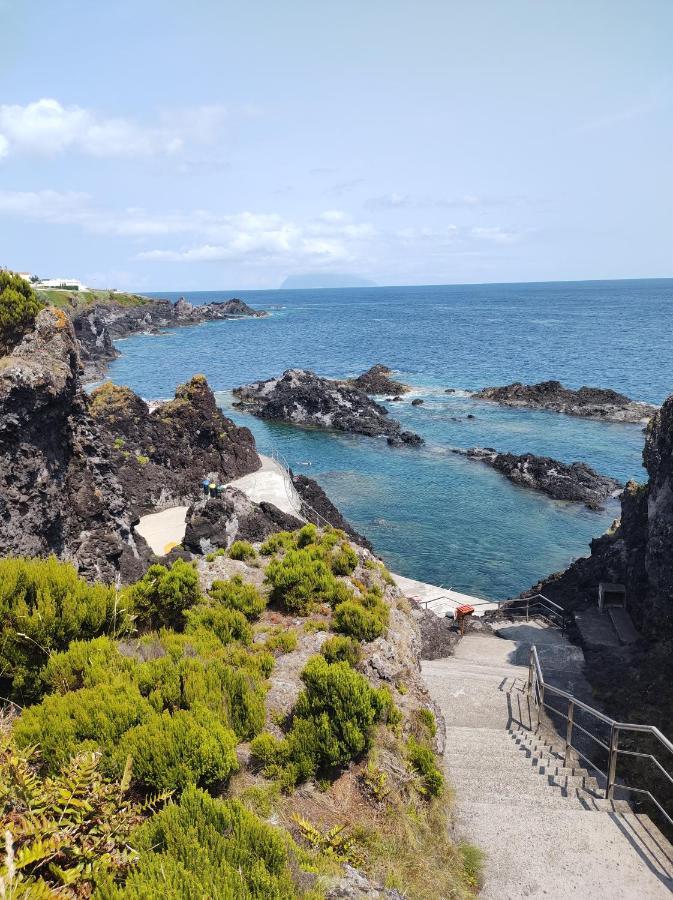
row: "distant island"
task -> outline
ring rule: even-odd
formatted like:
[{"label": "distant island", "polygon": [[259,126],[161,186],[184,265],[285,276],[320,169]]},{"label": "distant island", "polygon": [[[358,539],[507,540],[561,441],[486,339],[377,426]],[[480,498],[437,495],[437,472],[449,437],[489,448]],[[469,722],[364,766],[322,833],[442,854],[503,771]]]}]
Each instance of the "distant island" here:
[{"label": "distant island", "polygon": [[305,274],[290,275],[280,284],[280,289],[306,289],[339,288],[376,287],[376,283],[371,280],[357,274],[339,273],[303,273]]}]

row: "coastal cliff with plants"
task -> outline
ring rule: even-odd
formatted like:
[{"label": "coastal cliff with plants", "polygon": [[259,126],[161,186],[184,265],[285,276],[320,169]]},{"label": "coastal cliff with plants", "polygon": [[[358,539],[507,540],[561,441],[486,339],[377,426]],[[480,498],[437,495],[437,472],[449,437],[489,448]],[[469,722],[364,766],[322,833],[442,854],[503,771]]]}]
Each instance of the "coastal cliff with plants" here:
[{"label": "coastal cliff with plants", "polygon": [[[443,749],[444,725],[420,675],[421,640],[417,620],[380,559],[340,528],[305,524],[269,504],[255,504],[226,482],[257,470],[260,463],[252,434],[222,415],[203,376],[178,388],[174,399],[153,409],[130,390],[105,384],[89,396],[82,390],[80,347],[70,315],[41,301],[11,276],[4,276],[0,296],[3,355],[0,361],[0,604],[2,608],[0,762],[5,850],[0,882],[4,896],[130,898],[155,896],[252,898],[467,897],[478,889],[479,852],[451,839],[451,806],[438,755]],[[140,514],[178,503],[189,506],[184,544],[158,560],[135,530]],[[302,479],[301,496],[336,517],[338,512],[311,479]],[[220,497],[204,499],[200,482],[204,476],[225,483]]]}]

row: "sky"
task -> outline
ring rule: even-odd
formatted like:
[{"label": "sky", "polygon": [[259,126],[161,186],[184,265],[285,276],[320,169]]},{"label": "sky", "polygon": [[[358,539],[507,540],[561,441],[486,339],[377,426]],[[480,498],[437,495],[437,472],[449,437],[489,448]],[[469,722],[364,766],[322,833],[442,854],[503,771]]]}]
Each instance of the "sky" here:
[{"label": "sky", "polygon": [[382,285],[559,280],[673,276],[673,2],[669,0],[341,0],[238,0],[0,0],[0,265],[46,277],[78,278],[93,286],[140,290],[213,290],[278,287],[288,275],[352,272]]}]

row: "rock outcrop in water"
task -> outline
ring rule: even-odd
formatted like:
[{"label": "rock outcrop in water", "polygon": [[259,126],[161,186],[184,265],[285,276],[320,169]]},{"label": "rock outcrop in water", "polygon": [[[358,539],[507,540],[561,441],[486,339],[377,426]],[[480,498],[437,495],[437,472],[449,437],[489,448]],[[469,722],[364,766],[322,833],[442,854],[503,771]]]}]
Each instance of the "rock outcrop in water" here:
[{"label": "rock outcrop in water", "polygon": [[386,408],[369,398],[366,393],[346,382],[330,380],[319,376],[310,371],[294,369],[285,371],[282,376],[236,388],[232,391],[238,399],[236,406],[247,410],[260,418],[286,422],[291,424],[329,429],[370,436],[385,436],[391,446],[411,445],[417,446],[423,443],[423,439],[417,434],[403,430],[399,422],[389,417]]},{"label": "rock outcrop in water", "polygon": [[618,494],[622,487],[618,481],[610,477],[601,475],[584,463],[578,462],[567,464],[551,458],[537,456],[530,454],[517,455],[508,453],[499,453],[494,449],[476,447],[465,451],[455,450],[471,459],[485,463],[504,475],[511,481],[520,486],[540,491],[558,500],[581,502],[593,509],[600,509],[603,501]]},{"label": "rock outcrop in water", "polygon": [[202,374],[177,388],[174,399],[160,405],[151,412],[147,404],[130,389],[107,383],[92,392],[90,404],[91,413],[108,448],[125,496],[135,515],[171,506],[188,504],[197,499],[201,492],[201,482],[204,477],[215,478],[219,484],[258,470],[261,464],[252,434],[247,428],[238,427],[217,408],[213,393]]},{"label": "rock outcrop in water", "polygon": [[120,355],[112,341],[142,332],[157,333],[167,328],[188,326],[210,321],[246,317],[266,317],[266,312],[254,310],[238,298],[196,306],[181,298],[174,303],[170,301],[141,298],[142,302],[131,306],[109,303],[101,303],[77,312],[73,317],[75,332],[80,345],[80,354],[84,367],[85,377],[89,380],[100,377],[104,374],[110,362]]},{"label": "rock outcrop in water", "polygon": [[377,395],[400,395],[407,392],[411,389],[406,385],[391,378],[392,370],[383,364],[376,364],[359,376],[349,381],[352,385],[368,394]]},{"label": "rock outcrop in water", "polygon": [[624,395],[612,390],[586,386],[576,390],[566,388],[559,381],[547,381],[536,384],[526,385],[518,382],[502,387],[486,387],[472,394],[476,399],[492,401],[504,406],[542,409],[579,417],[594,418],[606,421],[642,424],[646,423],[657,410],[655,405],[634,401]]},{"label": "rock outcrop in water", "polygon": [[331,526],[342,530],[358,544],[370,550],[374,549],[369,541],[352,527],[329,498],[318,482],[311,478],[301,475],[293,475],[293,484],[302,502],[302,514],[309,522],[321,526],[327,523]]}]

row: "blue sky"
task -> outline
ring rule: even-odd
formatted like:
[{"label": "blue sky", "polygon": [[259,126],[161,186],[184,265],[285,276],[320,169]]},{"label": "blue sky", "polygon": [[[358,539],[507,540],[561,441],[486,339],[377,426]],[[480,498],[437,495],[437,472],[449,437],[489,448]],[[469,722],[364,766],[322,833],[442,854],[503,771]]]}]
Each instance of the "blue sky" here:
[{"label": "blue sky", "polygon": [[668,0],[414,0],[285,1],[159,0],[30,0],[0,0],[0,265],[50,276],[78,277],[95,285],[151,290],[274,288],[288,275],[312,272],[357,272],[381,284],[439,283],[673,276],[673,4]]}]

